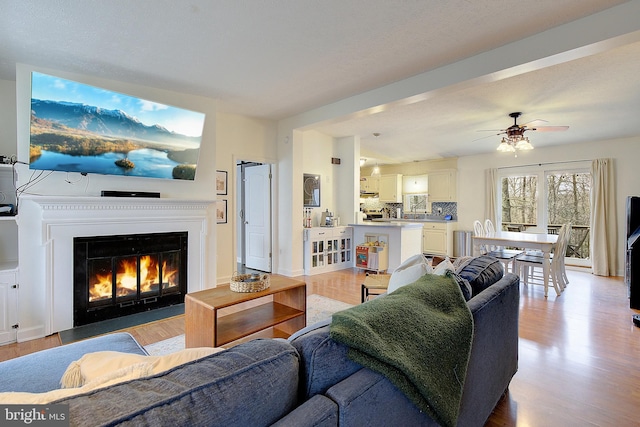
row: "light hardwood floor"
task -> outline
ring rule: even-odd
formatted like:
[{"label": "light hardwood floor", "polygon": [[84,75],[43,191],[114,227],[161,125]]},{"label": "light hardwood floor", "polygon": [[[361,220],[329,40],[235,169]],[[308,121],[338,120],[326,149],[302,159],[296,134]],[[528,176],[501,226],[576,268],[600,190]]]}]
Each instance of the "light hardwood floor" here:
[{"label": "light hardwood floor", "polygon": [[[586,272],[568,270],[570,284],[560,297],[551,296],[545,300],[542,287],[533,286],[521,288],[519,370],[513,379],[508,392],[499,403],[486,426],[627,426],[640,425],[638,406],[640,402],[640,329],[632,325],[631,315],[639,312],[629,309],[626,289],[621,278],[605,278],[594,276]],[[353,304],[360,303],[360,285],[365,275],[353,268],[323,275],[299,277],[308,283],[307,294],[319,294]],[[184,333],[184,318],[180,316],[128,329],[141,344],[145,345]],[[0,347],[0,361],[60,344],[57,334],[43,339]]]}]

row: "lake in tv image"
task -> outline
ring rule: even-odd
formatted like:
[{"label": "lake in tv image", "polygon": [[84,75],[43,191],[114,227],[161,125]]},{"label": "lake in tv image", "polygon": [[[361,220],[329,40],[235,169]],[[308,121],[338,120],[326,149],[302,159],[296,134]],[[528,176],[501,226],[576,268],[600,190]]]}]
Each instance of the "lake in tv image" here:
[{"label": "lake in tv image", "polygon": [[201,113],[157,103],[92,86],[40,73],[32,72],[32,87],[30,135],[30,169],[174,179],[194,180],[205,116]]},{"label": "lake in tv image", "polygon": [[42,150],[39,158],[30,164],[30,169],[45,170],[50,170],[85,173],[95,173],[102,174],[172,179],[172,173],[175,167],[181,164],[168,158],[165,152],[149,149],[141,149],[129,152],[126,157],[135,164],[135,168],[123,168],[116,165],[115,161],[126,158],[124,154],[114,153],[109,153],[93,156],[75,156]]}]

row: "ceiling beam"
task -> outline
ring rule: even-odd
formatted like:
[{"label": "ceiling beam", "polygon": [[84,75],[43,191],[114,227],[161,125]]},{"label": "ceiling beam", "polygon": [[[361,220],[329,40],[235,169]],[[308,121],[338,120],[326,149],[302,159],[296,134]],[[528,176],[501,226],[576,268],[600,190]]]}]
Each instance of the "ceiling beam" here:
[{"label": "ceiling beam", "polygon": [[279,121],[279,130],[308,129],[315,125],[348,120],[384,111],[396,106],[423,101],[438,94],[499,80],[592,55],[627,44],[640,41],[640,0],[634,0],[545,31],[529,37],[430,71],[362,93]]}]

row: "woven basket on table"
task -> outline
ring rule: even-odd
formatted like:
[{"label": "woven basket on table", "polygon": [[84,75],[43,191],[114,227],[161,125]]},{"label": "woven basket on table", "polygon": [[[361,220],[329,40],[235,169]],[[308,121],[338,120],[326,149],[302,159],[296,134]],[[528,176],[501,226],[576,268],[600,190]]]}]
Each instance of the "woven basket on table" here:
[{"label": "woven basket on table", "polygon": [[259,292],[269,288],[270,284],[270,276],[267,274],[254,275],[250,274],[241,274],[235,273],[232,277],[230,284],[231,291],[238,292]]}]

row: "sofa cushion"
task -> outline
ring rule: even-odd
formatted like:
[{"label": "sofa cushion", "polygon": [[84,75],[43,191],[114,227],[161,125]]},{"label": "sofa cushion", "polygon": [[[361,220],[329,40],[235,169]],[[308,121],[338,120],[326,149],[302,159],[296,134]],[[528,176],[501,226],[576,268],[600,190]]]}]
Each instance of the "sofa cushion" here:
[{"label": "sofa cushion", "polygon": [[484,255],[469,259],[469,262],[460,266],[457,272],[460,276],[468,281],[472,289],[472,296],[476,295],[502,278],[504,274],[504,268],[501,262],[496,258]]},{"label": "sofa cushion", "polygon": [[387,292],[390,293],[401,287],[414,282],[425,274],[432,272],[432,269],[427,260],[422,253],[412,256],[400,264],[393,272],[389,280]]},{"label": "sofa cushion", "polygon": [[80,358],[87,353],[110,350],[142,355],[148,354],[129,333],[114,333],[41,351],[23,356],[0,363],[0,392],[22,392],[41,393],[60,388],[61,377],[71,362]]},{"label": "sofa cushion", "polygon": [[451,276],[456,282],[460,288],[464,297],[465,301],[469,301],[472,298],[473,290],[468,280],[464,278],[457,273],[451,272]]},{"label": "sofa cushion", "polygon": [[202,347],[185,349],[161,356],[155,356],[141,355],[111,351],[102,351],[85,354],[82,358],[71,363],[65,372],[61,380],[61,387],[65,388],[80,387],[87,383],[102,377],[107,373],[114,372],[133,365],[142,364],[148,365],[150,370],[149,374],[156,374],[190,361],[198,359],[223,350],[223,348]]},{"label": "sofa cushion", "polygon": [[453,264],[450,260],[448,256],[444,260],[437,264],[437,265],[433,270],[433,274],[442,276],[446,274],[447,271],[455,272],[456,270]]},{"label": "sofa cushion", "polygon": [[281,418],[297,406],[297,394],[299,365],[297,353],[291,345],[283,340],[257,339],[147,378],[135,380],[55,402],[69,404],[70,425],[195,425],[222,426],[237,425],[269,425]]}]

